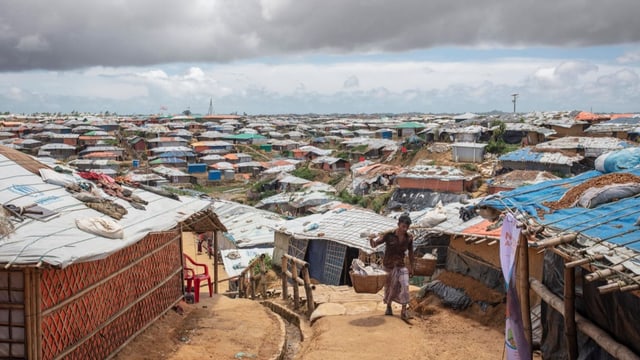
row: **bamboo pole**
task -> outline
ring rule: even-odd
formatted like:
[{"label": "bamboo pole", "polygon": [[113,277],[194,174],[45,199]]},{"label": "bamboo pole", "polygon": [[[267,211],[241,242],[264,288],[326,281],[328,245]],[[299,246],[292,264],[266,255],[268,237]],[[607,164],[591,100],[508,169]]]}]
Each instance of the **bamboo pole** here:
[{"label": "bamboo pole", "polygon": [[25,325],[25,345],[26,355],[28,359],[37,359],[37,338],[35,312],[36,302],[34,282],[36,281],[34,274],[33,275],[34,269],[28,268],[22,269],[24,276],[24,301],[23,308],[25,320],[24,327]]},{"label": "bamboo pole", "polygon": [[[616,341],[608,334],[589,320],[583,317],[579,314],[575,314],[577,328],[583,333],[591,338],[601,347],[616,359],[623,360],[640,360],[639,356],[635,354],[632,350]],[[539,295],[543,301],[544,301],[557,311],[564,317],[564,308],[563,301],[544,286],[544,285],[534,278],[529,278],[531,289]]]},{"label": "bamboo pole", "polygon": [[620,290],[622,292],[624,292],[636,290],[640,288],[640,286],[635,284],[631,285],[629,285],[621,287]]},{"label": "bamboo pole", "polygon": [[299,293],[298,277],[297,273],[298,271],[296,262],[292,262],[292,269],[291,271],[293,280],[294,280],[293,288],[294,298],[294,309],[298,309],[300,300]]},{"label": "bamboo pole", "polygon": [[36,353],[37,357],[34,359],[39,360],[43,358],[42,345],[43,336],[42,335],[42,307],[43,309],[41,287],[42,270],[37,268],[34,272],[34,283],[33,283],[35,298],[35,306],[36,306],[34,315],[36,324],[35,328],[36,332],[36,346],[37,348]]},{"label": "bamboo pole", "polygon": [[217,294],[219,293],[218,286],[219,281],[218,280],[218,275],[219,277],[218,270],[219,263],[218,258],[219,249],[218,236],[218,231],[213,230],[214,246],[214,293]]},{"label": "bamboo pole", "polygon": [[605,294],[621,290],[623,287],[627,286],[627,283],[623,281],[614,281],[614,282],[604,285],[598,287],[598,290],[600,294]]},{"label": "bamboo pole", "polygon": [[588,282],[590,282],[603,278],[605,278],[616,273],[616,272],[620,272],[624,270],[625,269],[623,265],[617,265],[610,268],[595,271],[595,272],[586,275],[585,278]]},{"label": "bamboo pole", "polygon": [[306,262],[297,258],[287,254],[283,254],[284,257],[301,266],[305,266]]},{"label": "bamboo pole", "polygon": [[286,256],[281,257],[282,281],[282,292],[283,300],[287,301],[288,295],[287,272],[288,270],[288,260]]},{"label": "bamboo pole", "polygon": [[573,360],[577,359],[578,355],[577,335],[575,319],[575,268],[564,268],[564,317],[565,335],[567,343],[569,355],[569,360]]},{"label": "bamboo pole", "polygon": [[305,266],[302,271],[307,303],[307,315],[310,316],[313,312],[315,308],[315,304],[313,299],[313,295],[311,285],[308,266]]},{"label": "bamboo pole", "polygon": [[565,268],[571,268],[589,263],[593,261],[600,260],[604,258],[604,254],[597,254],[595,255],[586,257],[578,260],[572,261],[565,263]]},{"label": "bamboo pole", "polygon": [[222,282],[226,281],[233,280],[237,279],[239,276],[240,275],[236,275],[234,276],[228,277],[218,280],[218,282]]},{"label": "bamboo pole", "polygon": [[517,260],[516,285],[518,295],[520,298],[520,308],[524,331],[526,340],[531,348],[532,342],[532,334],[531,315],[530,302],[529,283],[528,281],[529,275],[528,242],[522,233],[519,238],[517,257],[518,256]]},{"label": "bamboo pole", "polygon": [[287,278],[290,278],[292,281],[296,281],[298,285],[304,286],[304,280],[299,277],[298,277],[294,279],[293,274],[291,271],[287,270],[286,273]]},{"label": "bamboo pole", "polygon": [[266,270],[265,257],[261,257],[260,264],[260,278],[259,283],[260,293],[263,299],[266,299],[267,296],[266,291],[266,275],[267,271]]},{"label": "bamboo pole", "polygon": [[535,248],[540,247],[549,247],[557,245],[574,241],[577,237],[577,234],[573,233],[570,234],[566,234],[535,242],[532,242],[531,246]]}]

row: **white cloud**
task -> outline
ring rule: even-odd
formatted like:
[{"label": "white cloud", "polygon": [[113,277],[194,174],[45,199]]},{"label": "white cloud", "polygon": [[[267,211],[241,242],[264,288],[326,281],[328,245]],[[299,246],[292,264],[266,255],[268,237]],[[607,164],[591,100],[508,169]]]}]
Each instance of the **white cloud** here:
[{"label": "white cloud", "polygon": [[345,80],[343,84],[343,88],[347,89],[358,88],[359,86],[359,80],[357,76],[353,75],[351,75]]},{"label": "white cloud", "polygon": [[619,63],[623,64],[634,63],[640,62],[640,50],[636,50],[638,51],[632,51],[624,53],[624,54],[616,59]]},{"label": "white cloud", "polygon": [[16,101],[22,101],[25,99],[25,95],[22,89],[18,88],[19,87],[11,86],[5,93],[5,95],[8,99]]},{"label": "white cloud", "polygon": [[[7,89],[20,83],[23,105],[30,104],[34,111],[46,111],[49,102],[64,105],[67,98],[70,109],[82,109],[81,105],[100,107],[88,111],[109,109],[120,113],[156,110],[163,104],[178,112],[190,106],[193,112],[206,112],[209,99],[213,98],[216,111],[260,113],[312,111],[317,112],[404,112],[408,111],[451,112],[503,110],[510,111],[512,105],[510,94],[519,93],[518,111],[573,109],[609,99],[616,105],[609,111],[630,111],[636,109],[640,68],[582,61],[516,58],[507,58],[490,61],[446,62],[442,61],[341,61],[320,64],[306,63],[232,63],[223,65],[191,64],[144,68],[94,67],[82,71],[34,72],[20,72],[0,74],[0,108],[14,110],[19,92],[9,93]],[[94,99],[102,99],[96,106]]]},{"label": "white cloud", "polygon": [[[515,48],[525,49],[529,46],[569,47],[637,44],[640,39],[640,24],[636,18],[640,10],[640,3],[636,0],[617,0],[614,7],[606,1],[571,0],[540,3],[533,1],[508,2],[497,0],[426,1],[422,0],[381,1],[307,0],[252,0],[232,1],[218,0],[185,2],[164,0],[56,2],[54,6],[43,6],[41,0],[0,1],[0,71],[39,69],[75,69],[96,66],[147,66],[171,63],[225,62],[237,60],[251,60],[266,56],[295,56],[301,54],[326,54],[330,55],[392,53],[447,47],[486,49]],[[24,57],[25,51],[30,53],[29,59]]]},{"label": "white cloud", "polygon": [[606,76],[602,76],[597,80],[597,84],[601,86],[615,88],[637,88],[640,83],[640,78],[638,74],[634,71],[627,69],[622,69]]},{"label": "white cloud", "polygon": [[41,52],[49,50],[50,46],[47,40],[42,37],[38,34],[34,34],[30,35],[27,35],[20,38],[16,46],[17,50],[25,52]]},{"label": "white cloud", "polygon": [[260,5],[262,18],[267,21],[271,21],[275,20],[280,13],[292,4],[289,0],[260,0],[259,3]]}]

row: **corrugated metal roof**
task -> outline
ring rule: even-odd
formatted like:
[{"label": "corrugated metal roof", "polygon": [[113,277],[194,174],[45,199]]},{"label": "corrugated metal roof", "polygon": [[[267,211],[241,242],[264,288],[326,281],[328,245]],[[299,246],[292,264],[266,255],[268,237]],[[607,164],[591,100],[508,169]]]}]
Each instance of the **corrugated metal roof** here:
[{"label": "corrugated metal roof", "polygon": [[370,254],[376,251],[369,246],[368,235],[393,230],[397,224],[397,220],[377,214],[373,212],[361,209],[341,209],[332,210],[322,214],[315,214],[288,221],[277,230],[291,235],[296,238],[323,239],[330,240],[351,247],[358,248]]},{"label": "corrugated metal roof", "polygon": [[587,152],[600,150],[602,152],[617,150],[631,146],[627,141],[612,137],[565,137],[538,144],[535,147],[536,150],[542,150],[544,151],[553,150],[578,149]]},{"label": "corrugated metal roof", "polygon": [[284,224],[287,221],[277,214],[272,212],[233,202],[224,200],[215,200],[212,204],[212,208],[228,231],[226,235],[238,248],[249,248],[261,246],[274,243],[274,229]]}]

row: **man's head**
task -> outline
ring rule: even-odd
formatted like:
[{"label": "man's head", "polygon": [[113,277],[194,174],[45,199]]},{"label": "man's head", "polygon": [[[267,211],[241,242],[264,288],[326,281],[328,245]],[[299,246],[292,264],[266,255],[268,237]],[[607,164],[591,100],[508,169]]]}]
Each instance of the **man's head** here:
[{"label": "man's head", "polygon": [[411,218],[406,214],[404,214],[400,216],[398,220],[398,228],[403,231],[406,232],[409,228],[411,224]]},{"label": "man's head", "polygon": [[398,224],[404,224],[408,226],[410,226],[412,222],[410,216],[406,214],[404,214],[400,216],[398,220]]}]

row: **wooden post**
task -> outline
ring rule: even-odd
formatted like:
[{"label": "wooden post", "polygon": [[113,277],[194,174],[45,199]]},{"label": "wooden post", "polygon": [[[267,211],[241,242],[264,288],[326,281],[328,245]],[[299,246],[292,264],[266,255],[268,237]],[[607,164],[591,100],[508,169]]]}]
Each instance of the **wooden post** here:
[{"label": "wooden post", "polygon": [[256,281],[255,280],[255,276],[253,275],[253,271],[250,271],[247,276],[248,276],[251,295],[251,299],[254,300],[256,296],[255,295],[255,285]]},{"label": "wooden post", "polygon": [[260,293],[263,299],[267,299],[266,288],[266,275],[267,271],[266,270],[265,257],[264,255],[260,257],[260,276],[258,285],[260,290]]},{"label": "wooden post", "polygon": [[302,271],[307,303],[307,315],[310,316],[313,312],[315,308],[315,303],[314,303],[312,291],[310,279],[308,265],[304,266]]},{"label": "wooden post", "polygon": [[528,239],[522,234],[520,234],[518,246],[517,262],[516,285],[517,292],[520,299],[520,308],[524,332],[526,340],[531,348],[532,344],[532,332],[530,304],[529,280]]},{"label": "wooden post", "polygon": [[40,282],[42,277],[42,270],[37,267],[33,274],[33,291],[35,295],[35,313],[32,314],[35,318],[35,328],[36,354],[37,356],[33,359],[39,360],[43,358],[42,343],[43,336],[42,331],[42,299],[41,286]]},{"label": "wooden post", "polygon": [[578,355],[577,335],[575,319],[575,271],[574,267],[564,268],[564,317],[565,335],[568,347],[569,360],[573,360],[577,359]]},{"label": "wooden post", "polygon": [[25,354],[27,355],[26,359],[41,359],[41,356],[38,345],[41,341],[39,338],[38,325],[37,317],[39,316],[37,309],[39,309],[39,297],[37,293],[39,289],[37,283],[39,280],[36,269],[32,268],[24,268],[24,305],[25,327]]},{"label": "wooden post", "polygon": [[218,286],[218,268],[219,264],[218,257],[219,250],[218,245],[218,231],[213,230],[214,246],[214,293],[217,294],[219,293]]},{"label": "wooden post", "polygon": [[281,257],[282,280],[282,294],[283,300],[287,301],[288,295],[288,284],[287,277],[288,265],[288,261],[286,256]]},{"label": "wooden post", "polygon": [[245,275],[242,273],[241,273],[238,279],[238,297],[242,298],[245,297],[246,299],[246,292],[244,288],[245,282]]},{"label": "wooden post", "polygon": [[298,309],[300,300],[299,295],[298,274],[297,265],[295,261],[293,261],[291,267],[292,265],[291,270],[293,282],[294,304],[294,309]]}]

